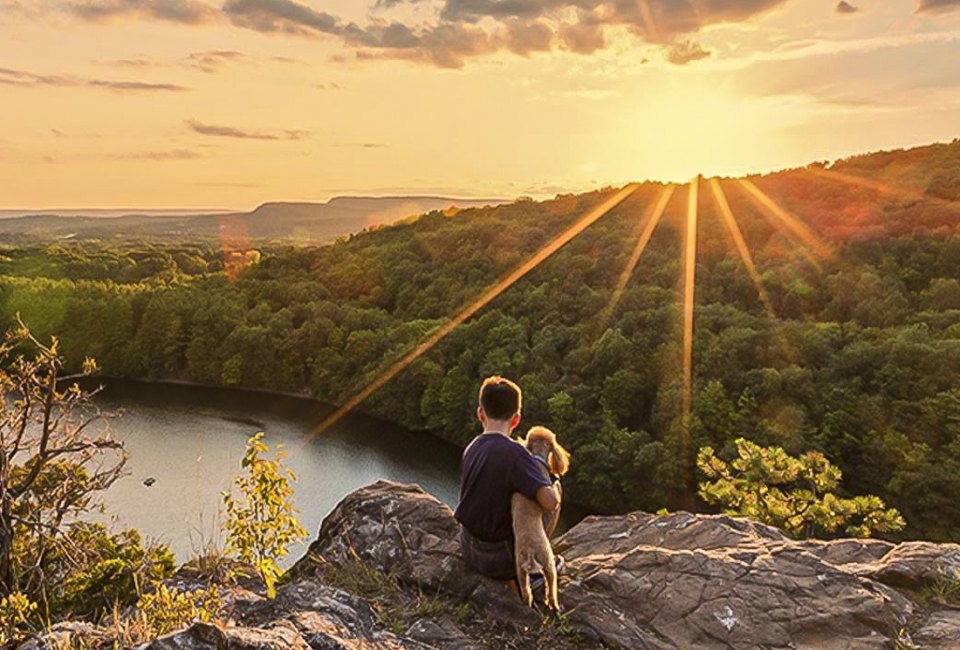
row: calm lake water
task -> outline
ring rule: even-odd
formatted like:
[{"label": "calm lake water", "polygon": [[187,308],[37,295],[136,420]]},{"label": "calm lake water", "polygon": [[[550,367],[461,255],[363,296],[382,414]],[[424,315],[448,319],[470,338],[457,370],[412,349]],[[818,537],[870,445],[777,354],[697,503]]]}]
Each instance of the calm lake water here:
[{"label": "calm lake water", "polygon": [[[108,489],[103,500],[116,524],[138,528],[145,538],[166,542],[182,562],[217,536],[222,518],[221,492],[230,487],[232,477],[241,472],[240,463],[247,438],[260,430],[271,449],[283,443],[288,454],[285,464],[297,474],[296,501],[301,521],[313,540],[324,516],[349,492],[380,479],[418,484],[451,507],[457,502],[459,449],[435,438],[358,415],[347,416],[330,430],[310,441],[305,441],[310,431],[331,409],[308,400],[251,392],[175,385],[109,381],[97,401],[103,408],[123,412],[109,424],[115,437],[125,442],[129,457],[126,467],[129,474]],[[149,476],[156,480],[150,488],[142,483]],[[290,550],[294,561],[304,549]]]}]

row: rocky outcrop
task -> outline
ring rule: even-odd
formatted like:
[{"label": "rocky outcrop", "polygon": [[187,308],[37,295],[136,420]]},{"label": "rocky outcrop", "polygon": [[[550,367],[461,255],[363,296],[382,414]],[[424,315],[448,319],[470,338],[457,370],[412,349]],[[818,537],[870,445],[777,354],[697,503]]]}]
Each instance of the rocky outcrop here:
[{"label": "rocky outcrop", "polygon": [[[237,585],[224,592],[225,620],[218,625],[199,623],[146,645],[147,650],[279,649],[408,650],[495,648],[549,648],[612,647],[632,649],[794,649],[853,650],[923,648],[942,650],[960,648],[960,546],[952,544],[907,543],[898,545],[876,540],[794,541],[773,528],[746,519],[677,513],[661,516],[638,513],[615,517],[588,517],[555,542],[568,564],[561,578],[561,602],[567,614],[546,626],[540,614],[524,606],[510,586],[479,577],[459,559],[458,527],[449,508],[416,486],[379,482],[348,495],[325,520],[309,551],[290,571],[275,600],[266,600],[255,584]],[[404,592],[429,596],[429,607],[409,609],[391,620],[384,616],[384,605]],[[330,577],[346,567],[362,567],[353,594]],[[32,639],[30,649],[53,647],[78,630],[61,627],[51,637]],[[175,578],[185,589],[199,586],[190,575]],[[387,598],[377,593],[378,585],[391,590]],[[370,587],[371,574],[383,581]]]},{"label": "rocky outcrop", "polygon": [[[911,543],[896,545],[878,540],[793,541],[774,528],[739,518],[678,513],[662,516],[639,513],[614,517],[588,517],[554,543],[567,560],[567,570],[561,580],[561,600],[571,623],[591,639],[625,648],[892,648],[896,639],[908,647],[912,631],[927,647],[960,648],[960,617],[953,609],[931,607],[923,592],[954,581],[960,573],[960,545]],[[416,487],[381,482],[350,494],[325,521],[309,552],[333,562],[359,558],[410,583],[447,592],[495,615],[522,623],[529,618],[510,588],[478,577],[459,560],[456,524],[448,508]],[[310,556],[294,567],[294,575],[308,576]]]}]

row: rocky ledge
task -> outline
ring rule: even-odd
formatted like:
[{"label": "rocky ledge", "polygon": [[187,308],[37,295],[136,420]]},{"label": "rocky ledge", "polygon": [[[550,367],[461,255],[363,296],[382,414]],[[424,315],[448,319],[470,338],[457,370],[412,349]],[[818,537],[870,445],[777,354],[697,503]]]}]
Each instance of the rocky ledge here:
[{"label": "rocky ledge", "polygon": [[[307,555],[293,566],[275,601],[268,601],[254,589],[232,586],[224,598],[229,615],[226,624],[198,624],[148,644],[148,650],[235,648],[392,649],[538,648],[609,647],[645,649],[689,648],[836,649],[960,649],[960,545],[915,542],[896,544],[874,540],[794,541],[776,529],[745,519],[678,512],[660,517],[639,512],[623,516],[586,518],[554,543],[568,561],[561,583],[562,618],[547,619],[522,605],[510,586],[476,576],[458,557],[458,527],[449,508],[416,486],[379,482],[348,495],[325,520]],[[81,627],[63,627],[26,644],[32,648],[51,647]],[[384,615],[385,607],[405,601],[415,603],[392,618]]]}]

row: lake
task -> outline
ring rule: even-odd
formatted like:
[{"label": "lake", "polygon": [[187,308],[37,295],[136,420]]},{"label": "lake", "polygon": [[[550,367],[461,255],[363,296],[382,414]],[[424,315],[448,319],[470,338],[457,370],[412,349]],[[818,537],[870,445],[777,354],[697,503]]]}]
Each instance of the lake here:
[{"label": "lake", "polygon": [[[298,477],[295,500],[311,542],[324,516],[349,492],[380,479],[418,484],[452,507],[457,501],[460,449],[441,440],[360,415],[349,415],[325,433],[308,441],[309,431],[331,412],[331,407],[309,400],[274,394],[170,384],[110,381],[96,400],[102,408],[123,413],[109,422],[114,437],[125,442],[129,457],[126,468],[130,475],[121,478],[105,493],[104,502],[117,525],[136,527],[146,538],[166,542],[181,561],[185,561],[217,537],[222,519],[222,491],[230,488],[232,476],[238,474],[247,438],[260,430],[271,449],[283,443],[288,453],[285,463]],[[304,549],[292,549],[290,561],[297,559]],[[142,482],[147,478],[156,479],[151,487]]]}]

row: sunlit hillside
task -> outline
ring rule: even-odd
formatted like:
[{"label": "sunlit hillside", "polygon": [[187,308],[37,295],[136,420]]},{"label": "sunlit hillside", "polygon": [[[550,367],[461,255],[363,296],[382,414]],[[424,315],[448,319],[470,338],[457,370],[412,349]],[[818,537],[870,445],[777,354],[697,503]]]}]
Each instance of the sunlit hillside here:
[{"label": "sunlit hillside", "polygon": [[[818,449],[843,470],[845,492],[878,494],[905,515],[908,537],[960,541],[960,147],[953,144],[882,153],[747,179],[701,179],[696,210],[691,210],[689,186],[641,185],[625,200],[519,279],[358,404],[359,410],[464,444],[476,433],[475,392],[484,375],[499,373],[516,379],[525,390],[524,423],[551,425],[574,455],[568,497],[597,512],[696,506],[692,454],[707,443],[727,455],[739,436],[795,453]],[[211,245],[71,244],[5,248],[0,286],[6,325],[17,311],[40,334],[56,333],[73,364],[94,355],[108,375],[177,379],[305,393],[334,404],[346,403],[392,366],[618,190],[608,189],[546,201],[425,214],[415,221],[361,233],[329,246],[222,250]],[[693,218],[697,231],[689,419],[684,412],[684,242]]]}]

